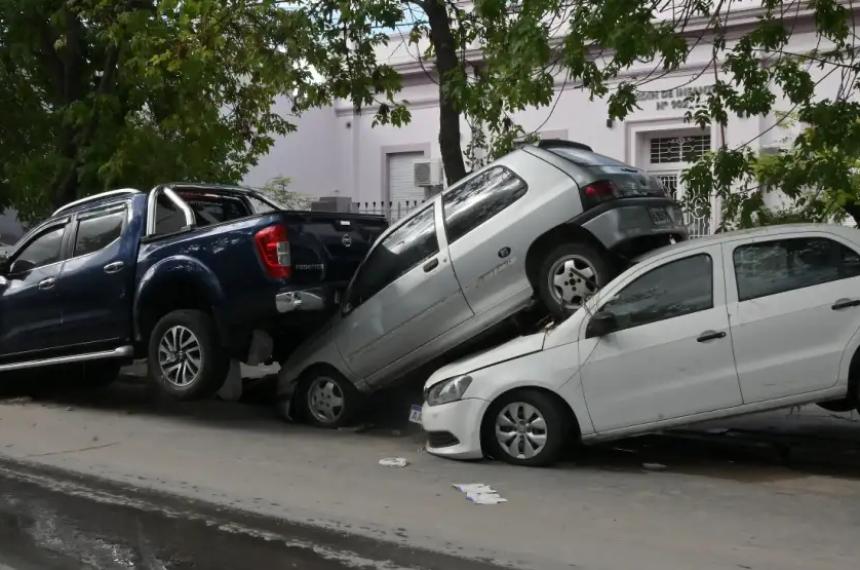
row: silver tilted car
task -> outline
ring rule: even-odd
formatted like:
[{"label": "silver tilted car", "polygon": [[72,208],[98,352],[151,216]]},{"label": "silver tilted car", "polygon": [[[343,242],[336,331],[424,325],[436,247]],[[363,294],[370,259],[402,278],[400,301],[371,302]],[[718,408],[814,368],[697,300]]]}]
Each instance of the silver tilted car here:
[{"label": "silver tilted car", "polygon": [[538,302],[557,319],[564,319],[618,273],[626,260],[651,249],[687,239],[681,210],[657,179],[636,168],[595,153],[585,145],[564,141],[544,141],[540,145],[521,147],[464,179],[429,201],[380,236],[357,271],[343,297],[339,314],[296,350],[283,365],[277,392],[282,413],[327,428],[347,423],[361,405],[363,396],[390,384]]}]

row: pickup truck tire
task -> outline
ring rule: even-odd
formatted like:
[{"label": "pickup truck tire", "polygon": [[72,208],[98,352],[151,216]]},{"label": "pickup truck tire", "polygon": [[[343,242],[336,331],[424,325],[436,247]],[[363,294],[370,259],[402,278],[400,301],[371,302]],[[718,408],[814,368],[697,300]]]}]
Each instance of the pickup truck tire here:
[{"label": "pickup truck tire", "polygon": [[543,254],[535,280],[538,298],[554,318],[563,320],[578,309],[586,300],[592,296],[614,276],[614,267],[607,255],[590,244],[578,242],[566,242],[550,248]]},{"label": "pickup truck tire", "polygon": [[297,395],[296,410],[300,419],[312,425],[329,429],[341,427],[348,424],[356,415],[363,405],[364,399],[362,395],[349,380],[332,368],[317,368],[307,373],[300,383]]},{"label": "pickup truck tire", "polygon": [[210,397],[222,387],[229,373],[230,359],[221,346],[214,321],[207,313],[196,310],[177,310],[169,313],[160,319],[150,335],[148,353],[150,376],[164,393],[177,400],[195,400]]}]

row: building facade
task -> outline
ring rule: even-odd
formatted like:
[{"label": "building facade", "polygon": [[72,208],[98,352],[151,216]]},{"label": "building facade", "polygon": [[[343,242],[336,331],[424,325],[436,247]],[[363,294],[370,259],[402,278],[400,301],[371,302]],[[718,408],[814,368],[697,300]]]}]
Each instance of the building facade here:
[{"label": "building facade", "polygon": [[[655,72],[653,64],[632,68],[621,78],[639,83],[639,106],[622,122],[609,121],[606,99],[591,99],[585,90],[559,76],[555,86],[555,99],[550,107],[529,109],[512,116],[524,129],[541,137],[566,139],[589,144],[595,151],[626,162],[657,175],[680,199],[685,194],[680,175],[688,165],[687,160],[724,143],[730,147],[746,146],[763,153],[790,144],[800,128],[782,115],[792,110],[788,101],[778,101],[773,114],[765,117],[731,117],[727,126],[701,129],[685,121],[689,94],[709,92],[722,70],[712,65],[712,48],[706,37],[696,42],[684,67],[666,76]],[[315,195],[345,195],[366,208],[384,205],[399,210],[424,197],[425,189],[415,185],[413,163],[430,161],[432,168],[439,168],[438,121],[438,88],[417,57],[418,50],[397,36],[392,36],[389,49],[378,56],[393,65],[405,79],[400,97],[407,102],[413,119],[406,127],[372,126],[375,108],[356,112],[348,102],[308,113],[299,120],[297,132],[277,141],[270,154],[246,177],[246,184],[261,185],[273,176],[291,176],[294,191]],[[798,11],[788,52],[803,53],[819,47],[811,14]],[[734,1],[727,37],[732,38],[732,29],[745,30],[759,18],[761,1]],[[810,71],[817,82],[816,95],[824,99],[836,96],[841,76],[828,67],[820,69],[810,61]],[[692,233],[709,233],[718,222],[719,207],[714,204],[708,217],[688,211]],[[464,120],[461,126],[464,149],[471,132]],[[695,22],[686,28],[693,37],[696,33]]]}]

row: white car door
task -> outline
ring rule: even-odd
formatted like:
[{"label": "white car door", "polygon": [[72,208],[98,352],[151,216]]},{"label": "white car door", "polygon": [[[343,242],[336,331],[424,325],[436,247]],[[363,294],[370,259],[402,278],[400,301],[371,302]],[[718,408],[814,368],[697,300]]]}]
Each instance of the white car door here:
[{"label": "white car door", "polygon": [[584,320],[580,352],[583,365],[581,369],[585,398],[596,432],[605,432],[737,406],[742,402],[729,332],[720,246],[714,245],[646,266],[628,276],[618,292],[600,305],[599,311],[607,311],[615,317],[615,331],[597,338],[592,335],[588,325],[593,319]]},{"label": "white car door", "polygon": [[792,236],[760,238],[752,242],[732,242],[724,245],[730,316],[734,348],[743,397],[746,403],[760,402],[834,387],[838,380],[841,357],[850,339],[860,327],[860,255],[848,244],[829,234],[809,232]]},{"label": "white car door", "polygon": [[348,313],[344,318],[338,338],[338,347],[354,374],[370,382],[389,374],[391,366],[403,366],[411,359],[420,359],[420,347],[472,316],[450,263],[444,233],[439,222],[441,207],[438,196],[432,203],[415,214],[376,244],[357,272],[346,299]]}]

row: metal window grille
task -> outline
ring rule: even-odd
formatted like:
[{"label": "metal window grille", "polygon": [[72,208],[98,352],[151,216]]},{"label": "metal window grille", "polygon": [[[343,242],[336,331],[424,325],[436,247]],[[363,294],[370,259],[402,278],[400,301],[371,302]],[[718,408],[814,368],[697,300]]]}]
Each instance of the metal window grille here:
[{"label": "metal window grille", "polygon": [[711,134],[693,136],[675,137],[655,137],[650,140],[650,163],[655,164],[686,162],[694,162],[703,156],[705,152],[709,151],[711,146]]},{"label": "metal window grille", "polygon": [[[695,206],[691,208],[689,204],[683,204],[684,208],[684,221],[686,225],[691,239],[693,239],[710,235],[710,219],[703,209],[696,208]],[[657,174],[656,176],[676,200],[680,200],[681,196],[678,174]]]}]

